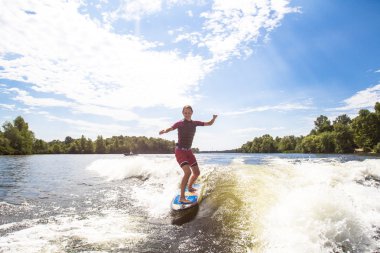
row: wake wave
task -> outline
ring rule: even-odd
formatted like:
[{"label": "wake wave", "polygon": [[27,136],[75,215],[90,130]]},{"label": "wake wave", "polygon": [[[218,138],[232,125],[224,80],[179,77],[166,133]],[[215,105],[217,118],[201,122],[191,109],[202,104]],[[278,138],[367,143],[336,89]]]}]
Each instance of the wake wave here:
[{"label": "wake wave", "polygon": [[[125,159],[100,159],[95,161],[88,166],[86,170],[94,171],[100,176],[105,178],[108,181],[117,181],[136,178],[141,180],[140,184],[135,185],[129,193],[132,198],[134,207],[142,208],[152,218],[160,218],[170,216],[170,203],[177,192],[179,192],[180,182],[184,173],[175,160],[174,156],[156,156],[146,156],[128,157]],[[201,167],[201,176],[198,181],[206,180],[208,172],[212,168],[206,165]],[[119,188],[117,191],[123,190]]]},{"label": "wake wave", "polygon": [[128,178],[139,178],[143,180],[146,180],[151,177],[156,178],[160,178],[175,175],[176,173],[176,167],[178,166],[173,158],[161,158],[153,157],[149,158],[140,156],[134,157],[128,157],[124,159],[100,159],[93,162],[86,169],[97,172],[100,176],[104,177],[109,181],[116,180],[120,180]]},{"label": "wake wave", "polygon": [[[201,169],[200,182],[204,184],[205,190],[204,198],[194,219],[178,227],[172,225],[170,214],[170,202],[178,190],[183,173],[172,155],[147,155],[134,157],[92,156],[90,165],[68,167],[77,180],[71,181],[73,177],[61,183],[73,185],[73,190],[54,196],[60,192],[52,192],[50,200],[37,198],[20,205],[0,201],[0,211],[4,224],[0,225],[0,252],[91,252],[95,251],[156,252],[198,251],[221,252],[276,252],[309,253],[332,252],[371,253],[380,252],[380,160],[348,161],[340,157],[310,158],[304,156],[250,155],[238,155],[213,154],[198,156]],[[38,180],[36,176],[28,180]]]},{"label": "wake wave", "polygon": [[[374,252],[379,249],[380,245],[378,240],[380,224],[380,192],[376,185],[376,180],[368,180],[368,178],[378,178],[380,174],[380,164],[378,160],[353,161],[344,163],[322,160],[283,161],[272,160],[272,166],[283,167],[293,173],[291,177],[282,179],[288,182],[276,193],[278,200],[264,216],[264,232],[261,239],[267,243],[266,252]],[[366,184],[357,182],[367,182]]]},{"label": "wake wave", "polygon": [[121,245],[128,245],[133,248],[138,243],[145,240],[146,235],[139,227],[139,221],[134,217],[129,216],[116,210],[111,210],[102,214],[102,216],[97,215],[91,216],[85,218],[78,216],[69,217],[65,216],[57,216],[52,219],[42,221],[38,219],[22,221],[22,223],[1,225],[0,230],[6,230],[12,227],[19,226],[23,226],[23,229],[9,234],[5,237],[0,237],[0,244],[1,252],[72,252],[74,248],[76,252],[88,252],[96,249],[100,247],[117,247]]}]

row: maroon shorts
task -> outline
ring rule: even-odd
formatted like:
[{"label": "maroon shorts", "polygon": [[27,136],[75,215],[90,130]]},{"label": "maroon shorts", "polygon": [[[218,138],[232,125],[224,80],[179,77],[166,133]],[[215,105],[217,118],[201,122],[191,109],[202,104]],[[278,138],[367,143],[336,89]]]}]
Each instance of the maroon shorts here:
[{"label": "maroon shorts", "polygon": [[185,150],[177,148],[175,148],[175,153],[176,159],[178,163],[181,167],[185,165],[190,165],[190,167],[197,165],[197,161],[192,151],[190,150]]}]

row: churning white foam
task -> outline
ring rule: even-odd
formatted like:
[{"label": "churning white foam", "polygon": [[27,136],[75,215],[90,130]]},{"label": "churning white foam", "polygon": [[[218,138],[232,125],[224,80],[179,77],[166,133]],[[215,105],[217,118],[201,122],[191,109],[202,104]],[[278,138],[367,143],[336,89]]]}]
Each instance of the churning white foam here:
[{"label": "churning white foam", "polygon": [[173,156],[142,156],[141,155],[134,157],[128,157],[125,159],[101,159],[95,161],[86,168],[89,170],[96,171],[100,176],[105,177],[108,181],[117,180],[121,180],[129,178],[137,178],[142,180],[142,183],[132,189],[131,197],[135,200],[133,204],[142,208],[147,212],[149,217],[158,218],[169,214],[170,208],[170,202],[178,190],[180,180],[181,180],[183,173]]},{"label": "churning white foam", "polygon": [[100,159],[93,162],[86,169],[97,172],[99,176],[105,177],[108,181],[116,180],[120,180],[133,177],[139,178],[145,180],[151,177],[159,178],[167,176],[173,173],[173,168],[176,164],[174,159],[167,158],[135,156],[136,157],[127,157],[124,159]]},{"label": "churning white foam", "polygon": [[[377,239],[380,226],[380,189],[376,185],[376,178],[380,178],[380,160],[353,161],[344,163],[331,160],[318,159],[297,161],[280,159],[273,160],[271,165],[280,170],[290,170],[292,175],[288,178],[281,178],[282,182],[277,182],[282,185],[276,193],[278,201],[270,209],[262,222],[264,228],[261,240],[265,243],[265,252],[359,252],[374,252],[380,248],[380,243]],[[369,184],[363,184],[366,180]],[[272,186],[275,192],[276,186]],[[368,182],[374,178],[373,182]]]},{"label": "churning white foam", "polygon": [[[139,221],[135,221],[136,217],[131,217],[116,210],[110,210],[100,215],[96,215],[85,218],[79,216],[69,217],[63,216],[61,217],[57,216],[45,223],[41,224],[39,220],[28,220],[28,228],[5,235],[0,238],[0,244],[1,252],[66,252],[66,247],[70,252],[73,247],[77,247],[78,251],[84,252],[90,248],[100,248],[111,249],[124,248],[127,246],[132,246],[145,240],[146,236],[138,227]],[[0,229],[4,229],[2,224]],[[25,225],[26,221],[22,223]]]}]

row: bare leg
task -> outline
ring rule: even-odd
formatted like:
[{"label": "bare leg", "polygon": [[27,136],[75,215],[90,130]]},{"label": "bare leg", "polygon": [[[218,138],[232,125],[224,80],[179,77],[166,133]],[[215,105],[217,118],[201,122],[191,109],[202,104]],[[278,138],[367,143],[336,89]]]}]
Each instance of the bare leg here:
[{"label": "bare leg", "polygon": [[181,182],[181,189],[180,198],[180,202],[189,203],[191,203],[191,201],[187,200],[185,197],[185,189],[188,182],[189,178],[191,174],[191,170],[189,165],[184,165],[180,168],[182,168],[184,172],[184,175]]},{"label": "bare leg", "polygon": [[191,167],[192,175],[189,181],[188,186],[189,191],[195,191],[195,188],[194,190],[193,185],[200,174],[200,171],[198,165],[196,165]]}]

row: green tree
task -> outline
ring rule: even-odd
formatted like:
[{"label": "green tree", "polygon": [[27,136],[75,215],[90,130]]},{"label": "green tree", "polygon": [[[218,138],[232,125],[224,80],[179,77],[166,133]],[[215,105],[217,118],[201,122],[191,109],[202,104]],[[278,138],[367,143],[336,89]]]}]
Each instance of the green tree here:
[{"label": "green tree", "polygon": [[293,135],[289,136],[284,136],[279,142],[278,147],[278,151],[283,152],[295,151],[296,149],[297,141],[295,136]]},{"label": "green tree", "polygon": [[347,125],[342,122],[334,122],[334,127],[335,141],[335,152],[338,153],[352,153],[354,150],[355,146],[352,129],[351,129],[350,125]]},{"label": "green tree", "polygon": [[69,145],[74,142],[74,139],[72,138],[73,137],[67,136],[64,141],[65,144],[68,145]]},{"label": "green tree", "polygon": [[89,138],[88,138],[85,143],[84,152],[86,154],[93,154],[94,152],[94,145],[93,141]]},{"label": "green tree", "polygon": [[319,145],[317,149],[318,152],[323,153],[334,153],[335,149],[335,136],[333,132],[324,132],[317,136],[318,139],[319,137]]},{"label": "green tree", "polygon": [[377,126],[376,131],[377,129],[377,134],[376,138],[377,142],[380,142],[380,102],[376,102],[375,107],[374,105],[375,112],[374,112],[376,116],[377,120]]},{"label": "green tree", "polygon": [[333,122],[333,127],[337,124],[339,124],[347,126],[351,124],[352,122],[351,118],[349,117],[345,114],[338,116]]},{"label": "green tree", "polygon": [[261,148],[262,140],[262,138],[260,137],[255,137],[252,142],[251,144],[250,151],[248,152],[253,153],[259,153]]},{"label": "green tree", "polygon": [[95,150],[97,154],[102,154],[106,153],[106,144],[102,136],[98,136],[96,141],[95,142]]},{"label": "green tree", "polygon": [[376,113],[379,117],[380,115],[380,102],[376,102],[374,107],[375,111],[375,115]]},{"label": "green tree", "polygon": [[309,134],[310,135],[316,135],[319,133],[314,129],[312,129]]},{"label": "green tree", "polygon": [[60,145],[57,143],[56,143],[52,146],[51,151],[53,154],[59,154],[63,153],[61,145]]},{"label": "green tree", "polygon": [[80,153],[83,153],[81,154],[85,153],[86,146],[86,142],[87,142],[85,137],[84,136],[83,134],[80,139]]},{"label": "green tree", "polygon": [[49,148],[47,143],[44,141],[40,139],[36,139],[34,142],[33,147],[33,153],[36,154],[47,154],[49,152]]},{"label": "green tree", "polygon": [[301,137],[296,137],[296,143],[295,152],[300,153],[302,153],[302,142],[304,138],[304,136],[299,136]]},{"label": "green tree", "polygon": [[109,152],[112,153],[121,153],[120,148],[120,143],[121,143],[123,147],[123,141],[122,137],[120,142],[119,138],[120,140],[120,137],[117,137],[115,136],[111,138],[111,143],[109,145]]},{"label": "green tree", "polygon": [[319,148],[321,147],[321,143],[320,138],[316,135],[311,135],[304,137],[301,143],[301,151],[304,153],[318,153],[320,152]]},{"label": "green tree", "polygon": [[376,113],[372,113],[368,110],[362,109],[357,117],[353,119],[352,126],[353,131],[354,135],[354,140],[357,145],[367,151],[371,150],[380,140],[379,138],[380,134],[380,123],[379,118]]},{"label": "green tree", "polygon": [[[274,141],[274,150],[282,152],[323,153],[352,153],[356,147],[360,147],[367,151],[372,150],[379,153],[380,145],[380,102],[376,102],[374,107],[375,111],[372,113],[368,110],[360,110],[358,116],[352,120],[345,114],[339,116],[334,120],[332,126],[329,119],[325,116],[321,115],[314,121],[315,127],[311,130],[309,135],[305,137],[286,136],[282,138],[277,137]],[[271,141],[270,138],[262,136],[263,137],[255,137],[254,139],[243,144],[239,151],[244,152],[266,152],[265,149]],[[263,144],[265,140],[265,145]]]},{"label": "green tree", "polygon": [[241,147],[241,151],[245,153],[270,153],[277,152],[277,150],[276,146],[277,146],[276,142],[273,138],[273,137],[268,134],[267,134],[260,137],[256,137],[250,142],[248,142]]},{"label": "green tree", "polygon": [[0,155],[9,155],[14,153],[14,149],[10,146],[10,142],[7,138],[6,139],[4,135],[0,130]]},{"label": "green tree", "polygon": [[101,136],[99,136],[94,143],[90,138],[86,139],[83,134],[80,139],[74,139],[68,135],[63,141],[55,140],[47,143],[41,139],[36,140],[32,131],[29,131],[28,125],[21,116],[15,119],[13,123],[5,122],[3,125],[4,132],[0,131],[0,155],[15,154],[29,154],[33,153],[37,154],[50,153],[90,154],[95,152],[98,153],[106,153],[110,152],[115,153],[126,153],[131,151],[137,153],[172,153],[174,149],[175,143],[167,140],[154,138],[148,138],[144,136],[137,137],[135,136],[117,136],[105,139]]},{"label": "green tree", "polygon": [[374,149],[373,151],[378,154],[380,154],[380,142],[378,143],[377,144]]},{"label": "green tree", "polygon": [[4,137],[8,139],[10,147],[14,150],[14,154],[32,154],[33,149],[34,137],[34,133],[29,130],[29,126],[21,116],[19,116],[14,120],[13,124],[9,122],[4,123],[3,127],[4,131]]},{"label": "green tree", "polygon": [[324,132],[328,131],[332,131],[333,129],[331,125],[331,123],[329,119],[325,116],[324,115],[320,115],[314,122],[315,126],[315,129],[318,134]]},{"label": "green tree", "polygon": [[71,154],[79,154],[80,152],[80,146],[79,142],[74,140],[74,141],[69,144],[68,150],[67,152]]},{"label": "green tree", "polygon": [[268,134],[261,136],[261,141],[260,150],[259,148],[260,153],[272,153],[277,151],[275,147],[275,142],[273,138],[273,137]]},{"label": "green tree", "polygon": [[251,147],[252,143],[253,142],[250,141],[246,142],[246,143],[242,145],[241,150],[242,153],[251,153]]},{"label": "green tree", "polygon": [[11,122],[5,122],[3,125],[4,132],[4,136],[9,142],[10,147],[12,148],[13,152],[12,154],[17,154],[21,150],[22,142],[22,137],[18,129],[16,127],[15,128]]},{"label": "green tree", "polygon": [[58,140],[53,140],[48,143],[48,147],[49,151],[48,152],[52,154],[60,154],[65,152],[64,143]]}]

